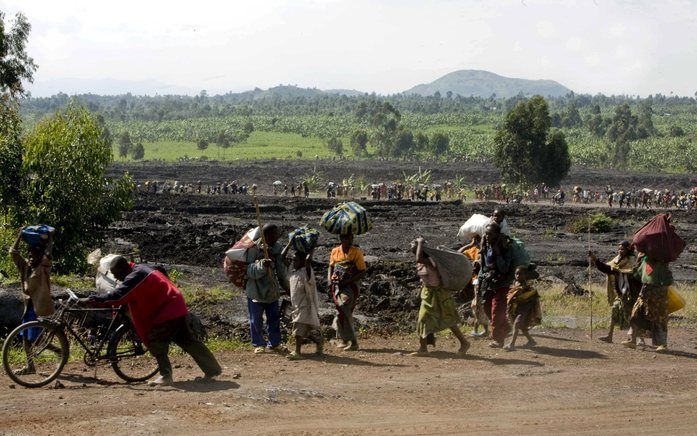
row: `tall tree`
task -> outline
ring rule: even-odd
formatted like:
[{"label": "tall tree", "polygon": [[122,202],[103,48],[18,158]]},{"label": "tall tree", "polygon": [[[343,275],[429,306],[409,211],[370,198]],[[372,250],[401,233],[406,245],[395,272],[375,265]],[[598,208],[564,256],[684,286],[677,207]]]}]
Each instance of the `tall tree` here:
[{"label": "tall tree", "polygon": [[133,145],[130,136],[130,134],[126,131],[119,136],[118,147],[119,156],[123,158],[127,157],[131,151]]},{"label": "tall tree", "polygon": [[0,97],[1,104],[0,105],[0,212],[4,216],[11,206],[18,204],[25,174],[22,168],[22,159],[23,147],[21,141],[21,120],[18,109],[8,96],[4,95]]},{"label": "tall tree", "polygon": [[497,132],[495,139],[495,152],[494,163],[501,173],[502,179],[508,182],[521,185],[531,185],[543,182],[551,186],[557,186],[569,171],[571,164],[567,144],[563,133],[556,131],[550,134],[551,122],[547,103],[543,97],[537,95],[526,101],[521,101],[511,110],[507,113],[504,124]]},{"label": "tall tree", "polygon": [[650,136],[655,136],[658,132],[653,123],[653,110],[650,99],[645,99],[639,105],[637,123],[637,138],[646,138]]},{"label": "tall tree", "polygon": [[18,204],[25,177],[25,172],[22,167],[21,118],[19,114],[18,98],[26,95],[22,81],[32,82],[36,66],[32,58],[27,55],[26,46],[31,27],[24,14],[18,13],[10,26],[5,21],[5,14],[0,11],[0,212],[5,214],[11,206]]},{"label": "tall tree", "polygon": [[341,140],[335,137],[333,137],[328,140],[327,145],[328,149],[332,152],[339,156],[342,156],[343,152],[343,144]]},{"label": "tall tree", "polygon": [[573,128],[581,126],[583,122],[577,107],[575,100],[571,100],[562,116],[561,122],[562,126],[568,128]]},{"label": "tall tree", "polygon": [[9,28],[5,22],[5,14],[0,11],[0,92],[7,93],[14,97],[27,95],[22,82],[22,81],[33,82],[33,75],[37,67],[32,58],[28,56],[26,49],[26,45],[31,28],[30,24],[24,15],[20,13],[16,14],[14,22]]},{"label": "tall tree", "polygon": [[435,133],[430,140],[429,147],[430,151],[434,157],[438,158],[445,154],[448,150],[449,142],[449,137],[442,133]]},{"label": "tall tree", "polygon": [[145,154],[145,150],[143,145],[141,142],[137,142],[132,148],[131,153],[131,157],[135,160],[140,160],[144,158]]},{"label": "tall tree", "polygon": [[364,156],[367,152],[368,135],[365,130],[359,129],[352,134],[350,142],[354,156],[361,157],[359,156]]},{"label": "tall tree", "polygon": [[26,188],[23,192],[24,204],[15,208],[15,217],[19,224],[27,222],[44,222],[52,224],[58,231],[56,242],[56,256],[59,260],[59,270],[72,271],[84,265],[86,249],[98,241],[101,229],[120,217],[121,211],[132,206],[132,181],[129,176],[116,180],[105,180],[106,169],[112,160],[112,151],[104,142],[103,134],[96,119],[86,109],[71,106],[67,110],[41,122],[25,138],[24,144],[23,169],[34,176],[27,180]]},{"label": "tall tree", "polygon": [[605,134],[606,127],[604,119],[602,117],[600,106],[596,104],[592,106],[589,116],[586,119],[585,124],[586,128],[593,134],[596,136],[601,137]]},{"label": "tall tree", "polygon": [[608,141],[607,160],[615,168],[626,168],[628,163],[631,147],[630,142],[637,139],[637,127],[638,121],[637,117],[632,114],[629,104],[625,103],[615,108],[615,113],[606,134],[606,138]]}]

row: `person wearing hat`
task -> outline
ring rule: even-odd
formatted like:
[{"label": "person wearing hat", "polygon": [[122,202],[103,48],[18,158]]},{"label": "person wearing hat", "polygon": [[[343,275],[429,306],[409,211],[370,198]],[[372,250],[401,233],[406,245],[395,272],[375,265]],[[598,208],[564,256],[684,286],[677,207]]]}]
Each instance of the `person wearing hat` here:
[{"label": "person wearing hat", "polygon": [[616,326],[622,329],[630,328],[628,334],[631,338],[630,315],[641,289],[641,282],[634,277],[633,272],[636,262],[636,258],[633,247],[629,241],[625,240],[619,243],[616,256],[607,263],[600,261],[593,252],[589,252],[589,260],[598,270],[607,275],[607,299],[612,309],[609,330],[607,335],[599,338],[599,340],[610,343],[613,341],[613,333]]},{"label": "person wearing hat", "polygon": [[186,352],[191,355],[204,373],[204,380],[211,380],[222,373],[222,369],[211,352],[201,340],[195,337],[187,321],[188,309],[180,291],[161,271],[147,264],[136,265],[128,262],[123,256],[117,256],[111,261],[110,270],[119,283],[114,290],[106,294],[80,299],[81,304],[94,307],[112,307],[127,304],[137,334],[158,362],[160,377],[148,383],[152,386],[173,384],[172,367],[168,357],[169,346],[172,341]]}]

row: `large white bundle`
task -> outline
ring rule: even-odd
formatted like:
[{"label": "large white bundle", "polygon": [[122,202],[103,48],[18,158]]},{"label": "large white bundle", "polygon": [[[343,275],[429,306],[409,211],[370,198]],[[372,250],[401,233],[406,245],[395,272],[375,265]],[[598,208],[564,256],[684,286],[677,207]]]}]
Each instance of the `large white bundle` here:
[{"label": "large white bundle", "polygon": [[242,238],[233,245],[233,247],[226,251],[225,255],[232,261],[246,262],[246,255],[248,248],[254,245],[254,241],[261,237],[261,232],[259,227],[255,227],[247,232]]},{"label": "large white bundle", "polygon": [[95,279],[95,283],[97,291],[100,294],[108,293],[115,289],[117,281],[109,269],[114,258],[118,256],[117,254],[109,254],[100,258]]},{"label": "large white bundle", "polygon": [[[484,237],[487,225],[493,220],[491,218],[481,214],[473,214],[460,228],[457,235],[458,239],[465,242],[469,242],[477,233],[480,237]],[[505,218],[500,225],[501,233],[510,236],[510,232],[507,221]]]}]

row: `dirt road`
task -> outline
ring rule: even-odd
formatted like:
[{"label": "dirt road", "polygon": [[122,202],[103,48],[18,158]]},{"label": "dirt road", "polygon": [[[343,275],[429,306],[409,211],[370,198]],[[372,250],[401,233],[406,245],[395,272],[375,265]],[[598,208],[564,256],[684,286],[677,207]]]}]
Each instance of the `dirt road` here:
[{"label": "dirt road", "polygon": [[404,354],[417,345],[413,337],[364,339],[361,352],[348,354],[330,349],[325,357],[291,362],[276,354],[254,355],[246,349],[218,354],[226,373],[214,384],[201,384],[191,381],[199,372],[188,357],[176,357],[175,387],[159,388],[118,383],[108,367],[98,369],[99,384],[78,363],[67,367],[62,389],[12,387],[3,374],[0,385],[0,434],[200,434],[455,434],[495,432],[499,434],[694,434],[697,424],[694,405],[697,398],[697,329],[676,329],[671,332],[672,354],[659,355],[650,350],[630,351],[617,345],[589,341],[584,332],[569,330],[535,330],[539,346],[510,352],[488,349],[485,341],[475,341],[468,356],[456,358],[454,340],[443,336],[433,357],[412,357]]}]

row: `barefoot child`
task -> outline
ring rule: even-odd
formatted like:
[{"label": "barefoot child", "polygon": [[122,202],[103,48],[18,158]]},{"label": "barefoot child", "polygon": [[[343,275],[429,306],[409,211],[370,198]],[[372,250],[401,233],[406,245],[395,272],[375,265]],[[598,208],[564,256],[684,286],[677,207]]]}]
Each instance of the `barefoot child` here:
[{"label": "barefoot child", "polygon": [[428,336],[449,328],[461,344],[457,354],[465,354],[470,345],[459,328],[460,318],[449,290],[442,287],[441,280],[436,263],[423,251],[424,240],[422,237],[418,237],[413,247],[416,256],[417,268],[417,273],[423,285],[421,292],[421,304],[417,324],[417,331],[420,343],[420,349],[410,355],[421,356],[428,354]]},{"label": "barefoot child", "polygon": [[315,278],[311,263],[312,251],[305,253],[296,250],[293,260],[292,272],[289,277],[291,300],[293,307],[292,315],[293,327],[293,334],[295,338],[295,350],[286,357],[291,360],[301,359],[301,346],[307,338],[316,344],[316,354],[323,354],[323,341],[320,331],[320,326],[318,312],[318,299]]},{"label": "barefoot child", "polygon": [[504,348],[507,350],[514,350],[517,337],[519,331],[528,339],[527,346],[534,346],[536,343],[529,333],[529,328],[541,324],[541,314],[539,298],[539,294],[529,285],[528,280],[538,275],[534,268],[519,266],[515,272],[515,282],[511,287],[507,297],[507,309],[509,317],[513,325],[513,335],[510,342]]}]

